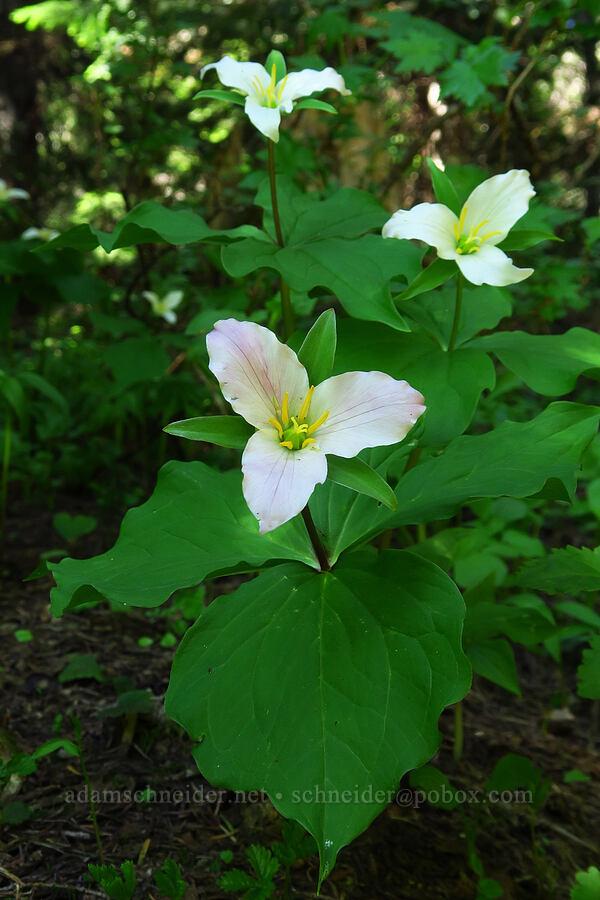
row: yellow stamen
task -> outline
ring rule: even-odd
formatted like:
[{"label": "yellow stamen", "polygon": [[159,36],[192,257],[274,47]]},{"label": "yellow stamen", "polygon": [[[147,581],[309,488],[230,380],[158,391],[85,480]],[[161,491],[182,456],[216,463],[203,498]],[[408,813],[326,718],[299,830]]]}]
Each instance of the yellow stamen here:
[{"label": "yellow stamen", "polygon": [[284,426],[287,426],[289,422],[288,403],[288,392],[285,392],[281,408],[281,415],[282,421]]},{"label": "yellow stamen", "polygon": [[293,445],[291,441],[282,441],[284,442],[280,442],[280,446],[288,448],[290,450],[294,450]]},{"label": "yellow stamen", "polygon": [[315,439],[311,438],[306,438],[303,442],[301,446],[301,449],[303,449],[308,445],[312,443],[317,443]]},{"label": "yellow stamen", "polygon": [[460,237],[460,232],[458,222],[455,222],[453,226],[453,227],[455,238],[458,241]]},{"label": "yellow stamen", "polygon": [[288,77],[287,73],[279,86],[279,88],[277,94],[277,103],[279,104],[281,101],[282,94],[286,83],[288,78]]},{"label": "yellow stamen", "polygon": [[488,220],[484,220],[473,230],[472,228],[472,234],[475,236],[482,227],[490,221]]},{"label": "yellow stamen", "polygon": [[276,84],[276,66],[275,62],[272,66],[271,75],[271,80],[269,88],[271,93],[274,89]]},{"label": "yellow stamen", "polygon": [[459,234],[461,234],[464,226],[468,207],[466,203],[463,207],[459,218],[458,225]]},{"label": "yellow stamen", "polygon": [[276,428],[279,434],[280,440],[283,436],[283,430],[281,425],[277,420],[273,418],[269,418],[268,421],[271,424]]},{"label": "yellow stamen", "polygon": [[302,423],[308,412],[314,391],[314,386],[311,386],[302,404],[300,411],[298,415],[298,420]]},{"label": "yellow stamen", "polygon": [[327,410],[318,420],[309,427],[307,431],[308,435],[310,435],[316,431],[326,420],[329,414],[329,410]]},{"label": "yellow stamen", "polygon": [[480,242],[483,242],[493,236],[502,234],[502,232],[500,231],[493,231],[488,233],[480,238]]}]

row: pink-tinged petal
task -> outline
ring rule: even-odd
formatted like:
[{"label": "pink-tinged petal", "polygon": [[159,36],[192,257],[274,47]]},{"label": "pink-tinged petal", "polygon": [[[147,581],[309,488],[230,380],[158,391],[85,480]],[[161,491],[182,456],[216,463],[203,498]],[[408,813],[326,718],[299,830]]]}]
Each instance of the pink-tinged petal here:
[{"label": "pink-tinged petal", "polygon": [[299,98],[308,96],[315,92],[319,92],[328,89],[333,89],[344,95],[348,95],[352,92],[346,88],[343,77],[330,66],[321,71],[307,69],[289,74],[276,85],[276,92],[280,105],[287,105]]},{"label": "pink-tinged petal", "polygon": [[296,516],[306,505],[316,485],[324,482],[327,476],[327,463],[325,454],[312,445],[303,450],[293,451],[280,446],[275,430],[258,431],[249,440],[242,456],[243,488],[244,497],[252,513],[259,521],[261,534],[271,531]]},{"label": "pink-tinged petal", "polygon": [[454,228],[458,221],[454,213],[447,207],[442,204],[434,203],[421,203],[409,210],[398,210],[384,226],[382,231],[383,237],[392,237],[402,239],[414,239],[421,240],[437,249],[438,256],[445,259],[452,259],[455,251],[456,243]]},{"label": "pink-tinged petal", "polygon": [[257,82],[265,88],[270,82],[270,78],[262,64],[251,62],[238,62],[228,55],[221,58],[218,62],[207,65],[203,67],[200,74],[202,79],[207,71],[215,69],[220,82],[225,86],[235,88],[250,96],[258,97]]},{"label": "pink-tinged petal", "polygon": [[399,381],[384,373],[374,372],[351,372],[332,377],[316,386],[310,408],[309,420],[312,424],[329,409],[329,414],[325,422],[312,434],[322,451],[347,458],[354,457],[365,448],[390,445],[402,441],[425,409],[423,396],[405,381]]},{"label": "pink-tinged petal", "polygon": [[476,187],[466,201],[467,211],[465,216],[463,232],[468,234],[471,227],[475,229],[482,222],[487,220],[486,224],[479,232],[480,237],[488,232],[500,232],[488,238],[488,242],[495,245],[501,241],[512,227],[527,212],[529,201],[535,194],[528,171],[513,169],[506,173],[491,177]]},{"label": "pink-tinged petal", "polygon": [[291,348],[280,342],[270,330],[255,323],[228,319],[218,321],[206,338],[209,357],[209,367],[218,380],[223,394],[237,412],[256,428],[272,428],[268,423],[269,418],[278,417],[285,392],[289,397],[288,406],[290,415],[296,415],[309,388],[308,375]]},{"label": "pink-tinged petal", "polygon": [[266,137],[275,143],[279,142],[279,128],[281,117],[281,111],[277,108],[272,108],[263,106],[256,102],[252,97],[247,97],[245,104],[245,111],[252,124]]},{"label": "pink-tinged petal", "polygon": [[476,253],[455,256],[457,264],[467,280],[476,285],[487,284],[495,286],[504,286],[522,281],[531,275],[535,271],[531,268],[517,268],[501,249],[485,242]]}]

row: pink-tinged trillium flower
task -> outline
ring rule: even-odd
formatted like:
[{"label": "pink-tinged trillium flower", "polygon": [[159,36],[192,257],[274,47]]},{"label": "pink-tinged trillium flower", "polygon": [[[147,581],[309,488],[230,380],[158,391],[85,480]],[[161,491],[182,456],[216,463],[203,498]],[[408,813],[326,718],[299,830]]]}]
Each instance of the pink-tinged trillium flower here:
[{"label": "pink-tinged trillium flower", "polygon": [[330,66],[321,71],[308,69],[287,74],[277,82],[276,68],[274,64],[269,72],[260,64],[252,62],[239,62],[228,56],[224,56],[220,61],[202,67],[201,78],[209,69],[215,69],[222,84],[246,95],[245,112],[256,128],[265,136],[274,142],[278,142],[281,113],[292,113],[295,100],[326,89],[334,89],[345,95],[351,94],[350,90],[346,89],[344,79]]},{"label": "pink-tinged trillium flower", "polygon": [[527,211],[529,201],[535,194],[527,170],[510,170],[509,172],[491,177],[476,187],[465,202],[459,217],[446,206],[439,203],[421,203],[409,210],[398,210],[383,227],[383,236],[404,239],[419,239],[435,247],[440,258],[455,261],[464,276],[475,285],[485,284],[503,286],[521,281],[534,273],[532,268],[517,268],[497,245],[504,239],[512,227]]},{"label": "pink-tinged trillium flower", "polygon": [[425,410],[423,397],[405,381],[399,381],[382,372],[351,372],[331,377],[316,386],[311,386],[305,369],[292,349],[279,341],[271,331],[254,323],[229,319],[218,321],[207,337],[210,369],[218,379],[222,392],[235,411],[258,430],[249,439],[242,456],[243,492],[248,506],[260,524],[260,533],[268,532],[296,516],[306,505],[316,485],[324,482],[327,476],[327,453],[350,459],[366,448],[395,444],[402,440]]},{"label": "pink-tinged trillium flower", "polygon": [[161,317],[171,324],[174,324],[177,320],[177,316],[174,310],[181,304],[183,297],[183,291],[173,291],[169,292],[161,299],[156,293],[149,291],[144,291],[142,295],[150,304],[155,315]]}]

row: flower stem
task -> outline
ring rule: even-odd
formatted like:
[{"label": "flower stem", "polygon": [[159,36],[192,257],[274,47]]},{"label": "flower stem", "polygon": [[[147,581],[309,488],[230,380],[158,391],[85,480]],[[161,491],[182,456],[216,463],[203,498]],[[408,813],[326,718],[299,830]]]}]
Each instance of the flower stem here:
[{"label": "flower stem", "polygon": [[462,306],[463,282],[463,276],[461,272],[459,272],[457,277],[455,309],[452,330],[447,350],[452,352],[457,338],[460,325]]},{"label": "flower stem", "polygon": [[[272,209],[277,242],[280,247],[284,247],[284,240],[281,226],[277,196],[274,153],[274,144],[272,140],[268,140],[268,161],[269,177]],[[291,303],[289,287],[282,277],[280,286],[282,314],[284,329],[284,334],[285,340],[288,340],[294,332],[294,316]]]},{"label": "flower stem", "polygon": [[302,511],[302,515],[313,547],[321,568],[322,573],[330,570],[330,567],[326,552],[307,505]]},{"label": "flower stem", "polygon": [[457,702],[454,707],[454,734],[453,757],[455,762],[459,762],[462,756],[464,735],[463,726],[463,713],[462,702]]}]

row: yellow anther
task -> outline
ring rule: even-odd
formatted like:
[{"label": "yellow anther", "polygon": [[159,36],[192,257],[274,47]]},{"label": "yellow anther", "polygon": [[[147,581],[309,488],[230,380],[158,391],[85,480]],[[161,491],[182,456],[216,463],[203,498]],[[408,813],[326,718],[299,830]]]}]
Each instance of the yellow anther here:
[{"label": "yellow anther", "polygon": [[304,424],[303,425],[299,425],[296,417],[291,417],[291,420],[295,428],[296,432],[300,434],[308,432],[308,425]]},{"label": "yellow anther", "polygon": [[458,222],[455,222],[453,226],[453,227],[455,238],[458,241],[460,237],[460,232]]},{"label": "yellow anther", "polygon": [[277,64],[273,63],[271,71],[271,80],[270,87],[271,91],[274,90],[276,83],[276,65]]},{"label": "yellow anther", "polygon": [[289,395],[288,397],[288,392],[285,392],[282,403],[281,410],[281,415],[282,421],[284,426],[287,426],[289,422],[288,403]]},{"label": "yellow anther", "polygon": [[461,234],[464,226],[468,207],[466,203],[463,207],[459,218],[458,225],[459,234]]},{"label": "yellow anther", "polygon": [[329,410],[326,410],[321,417],[309,427],[307,431],[308,435],[310,435],[316,431],[326,420],[329,414]]},{"label": "yellow anther", "polygon": [[317,443],[316,439],[310,438],[306,438],[303,442],[300,449],[304,449],[307,445],[309,445],[312,443]]},{"label": "yellow anther", "polygon": [[311,386],[302,404],[300,411],[298,415],[298,420],[302,423],[308,412],[314,391],[314,386]]},{"label": "yellow anther", "polygon": [[294,449],[293,445],[291,441],[282,441],[284,442],[280,442],[280,446],[288,448],[289,450],[293,450]]},{"label": "yellow anther", "polygon": [[277,429],[279,436],[280,439],[283,438],[283,430],[281,424],[277,420],[273,418],[269,418],[268,421],[271,424]]},{"label": "yellow anther", "polygon": [[503,234],[502,233],[501,231],[493,231],[488,233],[480,238],[479,239],[481,243],[488,239],[492,236],[499,235]]}]

